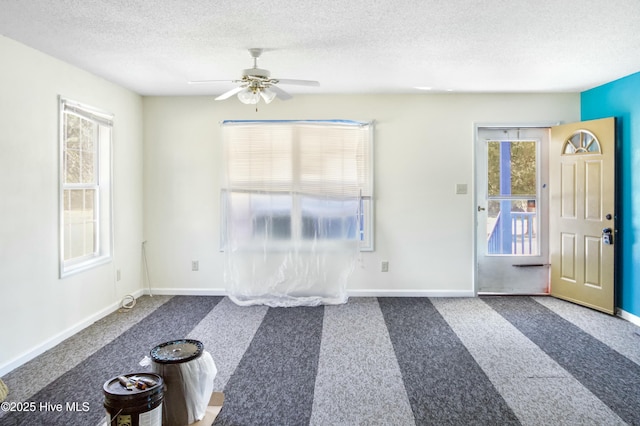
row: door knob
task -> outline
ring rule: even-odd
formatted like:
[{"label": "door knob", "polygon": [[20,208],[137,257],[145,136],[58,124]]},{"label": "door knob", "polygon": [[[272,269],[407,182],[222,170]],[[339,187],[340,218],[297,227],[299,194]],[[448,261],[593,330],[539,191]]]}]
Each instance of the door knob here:
[{"label": "door knob", "polygon": [[486,209],[480,206],[478,206],[477,209],[478,212],[485,211]]}]

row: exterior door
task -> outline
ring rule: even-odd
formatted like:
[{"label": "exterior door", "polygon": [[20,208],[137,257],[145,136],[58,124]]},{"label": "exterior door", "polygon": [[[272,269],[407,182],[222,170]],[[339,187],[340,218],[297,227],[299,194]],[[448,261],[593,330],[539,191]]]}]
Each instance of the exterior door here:
[{"label": "exterior door", "polygon": [[551,295],[611,314],[615,311],[614,289],[615,189],[615,118],[608,118],[559,126],[551,128],[550,163],[550,249],[551,271]]},{"label": "exterior door", "polygon": [[477,257],[476,292],[486,294],[547,294],[549,285],[548,236],[547,152],[549,135],[549,128],[486,128],[480,127],[477,134],[476,151],[476,197],[477,201],[476,226],[476,253]]}]

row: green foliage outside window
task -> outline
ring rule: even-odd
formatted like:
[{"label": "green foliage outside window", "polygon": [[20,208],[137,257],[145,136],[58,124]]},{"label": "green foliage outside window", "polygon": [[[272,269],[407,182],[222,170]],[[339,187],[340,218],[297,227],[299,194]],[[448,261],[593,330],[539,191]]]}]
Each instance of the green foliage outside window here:
[{"label": "green foliage outside window", "polygon": [[487,148],[488,160],[488,197],[498,197],[502,195],[508,195],[517,197],[521,196],[526,200],[514,200],[514,210],[526,211],[527,207],[527,202],[526,198],[535,198],[536,194],[536,180],[537,176],[536,161],[536,142],[532,141],[518,141],[510,142],[511,150],[511,185],[510,192],[504,190],[505,194],[501,194],[500,181],[500,141],[490,141]]}]

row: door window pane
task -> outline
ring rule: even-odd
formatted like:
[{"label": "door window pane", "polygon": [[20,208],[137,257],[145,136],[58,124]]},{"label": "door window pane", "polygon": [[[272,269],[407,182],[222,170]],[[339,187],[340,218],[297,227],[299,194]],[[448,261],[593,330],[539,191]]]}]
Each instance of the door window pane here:
[{"label": "door window pane", "polygon": [[488,152],[488,196],[515,195],[535,195],[537,178],[536,147],[536,141],[489,141],[487,146]]},{"label": "door window pane", "polygon": [[517,200],[489,200],[488,204],[487,225],[487,253],[495,255],[505,254],[510,255],[538,255],[538,236],[537,227],[538,221],[536,209],[536,201],[529,199],[519,199]]},{"label": "door window pane", "polygon": [[487,192],[488,196],[487,205],[487,254],[492,255],[539,255],[539,244],[537,231],[539,220],[536,210],[538,203],[537,185],[538,179],[537,152],[537,141],[487,141]]}]

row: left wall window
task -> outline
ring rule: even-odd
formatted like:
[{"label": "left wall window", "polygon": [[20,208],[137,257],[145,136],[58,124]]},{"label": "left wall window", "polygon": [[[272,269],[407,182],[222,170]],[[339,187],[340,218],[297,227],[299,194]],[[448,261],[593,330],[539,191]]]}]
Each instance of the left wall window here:
[{"label": "left wall window", "polygon": [[113,119],[113,115],[99,110],[61,97],[59,102],[60,130],[59,140],[60,150],[60,165],[59,188],[60,210],[60,278],[110,261],[112,249],[112,168],[111,164]]}]

